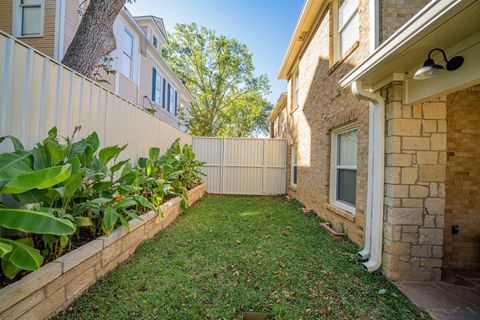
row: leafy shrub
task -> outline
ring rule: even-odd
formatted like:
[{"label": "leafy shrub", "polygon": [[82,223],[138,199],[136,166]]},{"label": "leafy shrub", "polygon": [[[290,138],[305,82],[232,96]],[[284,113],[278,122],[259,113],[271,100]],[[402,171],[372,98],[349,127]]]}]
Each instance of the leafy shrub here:
[{"label": "leafy shrub", "polygon": [[59,257],[65,249],[71,246],[72,240],[78,242],[82,238],[91,239],[109,233],[120,224],[128,228],[128,221],[150,210],[158,211],[158,207],[169,197],[181,196],[184,210],[188,205],[188,189],[200,182],[201,175],[199,168],[203,163],[197,161],[191,147],[187,145],[181,147],[179,140],[175,141],[162,157],[158,148],[150,148],[149,157],[140,159],[138,166],[132,166],[129,160],[118,161],[119,155],[127,146],[111,146],[99,149],[99,140],[96,132],[73,143],[75,134],[81,128],[77,128],[71,137],[60,138],[55,127],[49,131],[47,138],[30,150],[26,150],[19,140],[10,136],[0,138],[0,143],[7,139],[13,144],[14,152],[0,154],[0,207],[0,236],[0,255],[3,275],[12,280],[21,270],[32,271],[38,268],[45,262]]}]

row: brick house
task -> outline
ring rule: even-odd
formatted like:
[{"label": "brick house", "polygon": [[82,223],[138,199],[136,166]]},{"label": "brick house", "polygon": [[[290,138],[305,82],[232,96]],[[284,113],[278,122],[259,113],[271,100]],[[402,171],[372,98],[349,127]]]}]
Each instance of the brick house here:
[{"label": "brick house", "polygon": [[[287,175],[287,192],[330,222],[335,229],[345,232],[349,238],[364,249],[359,252],[367,271],[380,270],[392,280],[438,280],[451,269],[480,269],[480,23],[480,2],[472,0],[406,0],[399,4],[385,0],[307,0],[280,68],[279,77],[288,81],[288,92],[285,110],[289,145],[288,155],[290,171]],[[279,123],[280,112],[276,108],[269,119],[272,124]],[[279,136],[278,125],[272,125],[272,137]],[[444,62],[442,51],[435,48],[444,50],[449,63]],[[452,56],[463,56],[463,65],[460,59]],[[436,65],[426,58],[433,58]]]},{"label": "brick house", "polygon": [[[186,130],[178,116],[178,111],[181,107],[186,110],[193,98],[162,57],[161,47],[169,42],[162,19],[154,16],[133,17],[127,9],[123,8],[114,23],[113,29],[118,47],[108,55],[112,58],[111,67],[117,72],[108,75],[100,71],[100,79],[105,81],[101,83],[105,88],[130,101],[144,108],[154,110],[157,117],[182,130]],[[81,20],[82,12],[86,9],[87,1],[69,0],[34,0],[30,1],[12,0],[0,0],[0,29],[10,34],[47,55],[61,61],[76,32]]]}]

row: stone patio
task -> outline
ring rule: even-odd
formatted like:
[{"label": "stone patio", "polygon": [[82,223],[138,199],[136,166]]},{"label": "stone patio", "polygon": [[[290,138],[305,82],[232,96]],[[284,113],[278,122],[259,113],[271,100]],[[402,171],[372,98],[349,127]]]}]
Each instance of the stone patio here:
[{"label": "stone patio", "polygon": [[435,282],[400,282],[396,283],[397,287],[414,303],[418,306],[426,310],[434,319],[443,320],[467,320],[480,319],[480,270],[444,270],[444,274],[443,281]]}]

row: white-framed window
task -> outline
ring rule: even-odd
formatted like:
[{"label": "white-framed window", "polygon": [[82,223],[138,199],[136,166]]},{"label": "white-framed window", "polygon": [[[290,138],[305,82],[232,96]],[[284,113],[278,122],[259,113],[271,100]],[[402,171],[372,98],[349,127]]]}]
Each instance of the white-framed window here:
[{"label": "white-framed window", "polygon": [[161,74],[154,68],[153,67],[152,80],[152,100],[159,105],[163,107],[163,78]]},{"label": "white-framed window", "polygon": [[132,34],[124,27],[123,33],[123,37],[121,43],[122,43],[121,60],[121,67],[120,69],[121,73],[130,79],[133,79],[134,59],[134,38]]},{"label": "white-framed window", "polygon": [[169,112],[173,114],[176,114],[177,104],[177,92],[173,86],[174,85],[170,85],[169,91],[170,89],[169,96]]},{"label": "white-framed window", "polygon": [[295,74],[293,80],[293,84],[292,107],[292,111],[297,109],[297,108],[299,105],[298,99],[299,91],[299,76],[298,72],[296,73]]},{"label": "white-framed window", "polygon": [[297,147],[295,144],[293,147],[292,145],[291,156],[291,186],[296,187],[297,185],[298,175],[297,156]]},{"label": "white-framed window", "polygon": [[335,46],[336,59],[342,58],[355,43],[355,42],[359,40],[359,0],[340,0],[337,2],[335,25],[336,27],[334,41],[335,39],[334,48]]},{"label": "white-framed window", "polygon": [[44,32],[44,20],[45,0],[14,0],[14,35],[17,37],[42,37]]},{"label": "white-framed window", "polygon": [[330,203],[335,206],[354,214],[356,202],[356,184],[357,162],[357,140],[358,132],[356,124],[350,124],[334,130],[333,129],[331,137],[331,159],[330,182]]}]

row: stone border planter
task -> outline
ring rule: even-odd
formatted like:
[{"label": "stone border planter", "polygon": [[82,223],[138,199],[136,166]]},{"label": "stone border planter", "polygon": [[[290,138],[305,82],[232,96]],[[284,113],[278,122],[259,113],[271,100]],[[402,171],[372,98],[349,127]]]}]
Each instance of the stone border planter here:
[{"label": "stone border planter", "polygon": [[[161,206],[162,215],[157,215],[153,211],[141,216],[142,220],[136,219],[129,221],[130,231],[123,227],[118,228],[112,232],[110,236],[103,236],[84,245],[31,273],[14,283],[0,290],[0,319],[45,319],[64,310],[73,302],[91,285],[131,256],[142,241],[150,239],[173,222],[181,214],[180,203],[180,198],[174,198]],[[205,194],[205,184],[201,184],[189,191],[189,204],[191,205]]]}]

